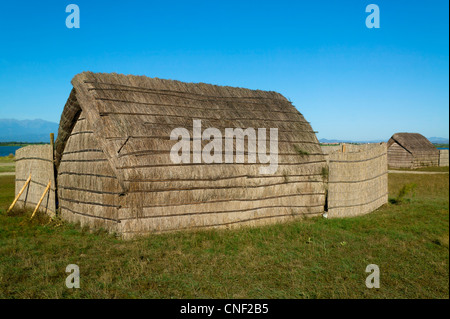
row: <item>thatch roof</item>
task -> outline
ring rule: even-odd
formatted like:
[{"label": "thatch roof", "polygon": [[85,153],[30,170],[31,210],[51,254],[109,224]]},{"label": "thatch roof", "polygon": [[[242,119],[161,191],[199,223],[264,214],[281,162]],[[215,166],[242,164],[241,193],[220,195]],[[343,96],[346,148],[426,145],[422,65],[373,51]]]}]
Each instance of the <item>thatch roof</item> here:
[{"label": "thatch roof", "polygon": [[[146,190],[151,186],[137,185],[142,181],[165,179],[173,175],[172,166],[177,166],[169,161],[169,151],[174,142],[169,139],[170,133],[174,128],[183,127],[191,131],[193,118],[202,120],[202,128],[215,127],[223,132],[225,128],[278,128],[279,150],[279,176],[284,170],[295,171],[300,164],[317,163],[323,166],[324,159],[316,136],[310,125],[288,100],[278,93],[274,92],[219,86],[200,83],[190,83],[139,76],[84,72],[75,76],[72,81],[73,89],[62,113],[56,146],[55,162],[58,168],[67,141],[78,118],[82,112],[92,128],[94,137],[106,157],[125,192],[131,188]],[[207,173],[210,179],[237,176],[244,173],[242,165],[217,165],[201,172],[194,169],[184,170],[185,178],[205,178]],[[299,156],[297,149],[307,152],[308,156]],[[150,168],[152,176],[143,176]]]},{"label": "thatch roof", "polygon": [[426,138],[422,135],[418,133],[395,133],[388,142],[388,148],[395,142],[397,143],[410,153],[414,155],[424,153],[429,153],[438,154],[439,152],[433,144]]}]

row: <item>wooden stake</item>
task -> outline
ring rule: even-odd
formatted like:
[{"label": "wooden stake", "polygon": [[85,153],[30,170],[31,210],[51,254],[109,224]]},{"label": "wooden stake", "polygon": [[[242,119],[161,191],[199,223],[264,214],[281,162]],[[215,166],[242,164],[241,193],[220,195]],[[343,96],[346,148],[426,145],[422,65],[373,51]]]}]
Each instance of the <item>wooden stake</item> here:
[{"label": "wooden stake", "polygon": [[21,196],[28,184],[30,183],[31,179],[31,173],[28,178],[20,191],[9,208],[7,211],[8,214],[11,210],[12,210],[20,196]]},{"label": "wooden stake", "polygon": [[50,133],[50,142],[52,153],[52,160],[54,163],[54,133]]},{"label": "wooden stake", "polygon": [[51,181],[49,181],[49,182],[37,205],[30,219],[30,220],[34,217],[42,202],[51,185]]}]

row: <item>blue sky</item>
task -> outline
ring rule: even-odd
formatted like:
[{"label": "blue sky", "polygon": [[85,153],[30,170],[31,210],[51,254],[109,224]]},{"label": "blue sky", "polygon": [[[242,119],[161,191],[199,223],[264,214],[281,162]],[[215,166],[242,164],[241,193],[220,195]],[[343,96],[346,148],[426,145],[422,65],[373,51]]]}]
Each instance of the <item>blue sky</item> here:
[{"label": "blue sky", "polygon": [[[192,82],[200,82],[276,91],[290,99],[318,133],[319,138],[351,139],[356,140],[387,139],[395,132],[419,132],[426,136],[449,137],[449,5],[447,0],[424,1],[376,0],[337,1],[333,0],[303,1],[108,1],[58,1],[2,2],[0,9],[0,118],[32,119],[39,118],[57,123],[71,88],[70,81],[75,74],[84,71],[125,73]],[[66,7],[71,2],[80,7],[80,29],[69,29],[65,27]],[[376,3],[380,9],[380,29],[368,29],[365,25],[366,5]]]}]

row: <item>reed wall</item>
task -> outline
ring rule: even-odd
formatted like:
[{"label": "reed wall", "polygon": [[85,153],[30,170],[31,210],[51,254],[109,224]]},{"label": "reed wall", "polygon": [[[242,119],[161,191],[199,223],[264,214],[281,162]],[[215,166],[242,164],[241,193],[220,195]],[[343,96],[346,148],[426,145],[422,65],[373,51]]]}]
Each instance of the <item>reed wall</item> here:
[{"label": "reed wall", "polygon": [[329,162],[329,158],[331,153],[337,152],[342,150],[342,144],[338,144],[340,145],[335,145],[321,146],[321,149],[324,155],[324,159],[326,160],[328,166]]},{"label": "reed wall", "polygon": [[440,150],[439,151],[439,166],[449,166],[449,151],[448,149],[444,150],[442,149]]},{"label": "reed wall", "polygon": [[30,145],[16,150],[15,187],[15,192],[16,196],[22,188],[29,176],[31,175],[31,181],[16,203],[16,208],[25,207],[33,209],[35,208],[49,182],[51,182],[51,186],[49,191],[44,198],[40,206],[39,210],[47,213],[53,217],[56,211],[55,188],[55,181],[53,159],[53,151],[51,145]]},{"label": "reed wall", "polygon": [[332,218],[337,217],[344,217],[362,215],[371,212],[387,202],[388,196],[387,151],[386,142],[381,144],[355,145],[346,148],[346,152],[338,151],[329,154],[328,200],[328,217]]}]

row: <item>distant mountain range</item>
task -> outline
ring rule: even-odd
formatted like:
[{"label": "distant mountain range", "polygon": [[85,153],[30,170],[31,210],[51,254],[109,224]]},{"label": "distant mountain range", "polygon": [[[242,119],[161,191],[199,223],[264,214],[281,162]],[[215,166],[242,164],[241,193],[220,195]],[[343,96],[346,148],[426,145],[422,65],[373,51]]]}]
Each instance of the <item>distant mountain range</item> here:
[{"label": "distant mountain range", "polygon": [[[320,141],[319,142],[324,144],[329,143],[372,143],[387,142],[387,140],[371,140],[367,141],[355,140],[344,140],[330,139],[322,138],[318,140]],[[448,138],[436,137],[429,137],[428,139],[431,143],[436,144],[449,144],[449,140]]]},{"label": "distant mountain range", "polygon": [[435,144],[449,144],[449,140],[448,138],[434,137],[429,137],[428,140],[431,140],[429,141]]},{"label": "distant mountain range", "polygon": [[50,138],[48,134],[55,133],[55,139],[58,131],[59,124],[39,119],[33,120],[0,119],[0,142],[28,142],[32,143],[41,142],[49,142]]},{"label": "distant mountain range", "polygon": [[324,144],[329,143],[373,143],[386,142],[388,141],[382,140],[372,140],[368,141],[352,140],[344,140],[330,139],[323,138],[319,139],[319,142]]},{"label": "distant mountain range", "polygon": [[[49,134],[54,133],[56,138],[59,125],[58,123],[51,122],[39,119],[31,120],[0,119],[0,142],[28,142],[32,143],[41,142],[49,142]],[[343,140],[322,138],[318,140],[322,143],[337,143],[341,142],[346,143],[371,143],[388,142],[385,140],[372,140],[368,141],[354,140]],[[449,138],[435,137],[430,137],[428,138],[432,143],[439,144],[449,144]]]}]

